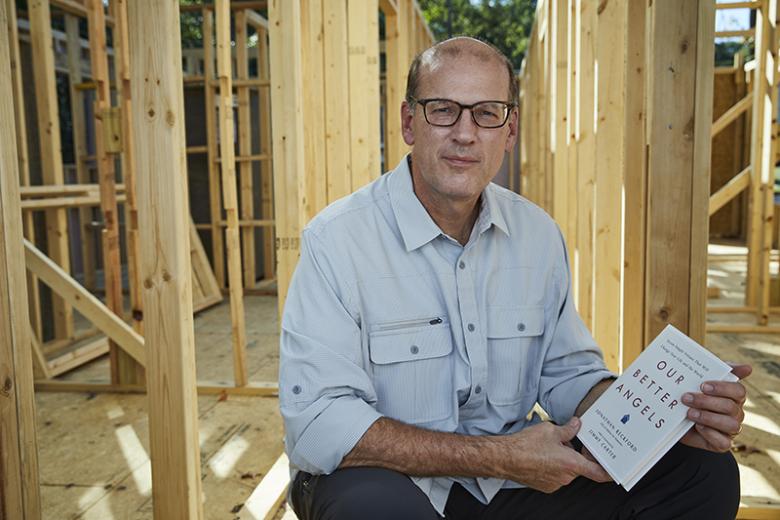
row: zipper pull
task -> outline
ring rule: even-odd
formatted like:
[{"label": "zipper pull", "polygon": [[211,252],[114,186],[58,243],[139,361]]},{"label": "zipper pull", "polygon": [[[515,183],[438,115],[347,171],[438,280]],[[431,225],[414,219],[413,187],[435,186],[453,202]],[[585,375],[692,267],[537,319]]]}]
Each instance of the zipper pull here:
[{"label": "zipper pull", "polygon": [[443,322],[442,318],[438,317],[429,322],[430,325],[434,325],[439,324]]}]

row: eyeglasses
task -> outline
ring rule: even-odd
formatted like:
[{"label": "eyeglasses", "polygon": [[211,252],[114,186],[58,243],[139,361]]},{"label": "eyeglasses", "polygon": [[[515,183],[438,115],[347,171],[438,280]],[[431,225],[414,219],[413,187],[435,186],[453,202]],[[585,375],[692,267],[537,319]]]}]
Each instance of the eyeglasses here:
[{"label": "eyeglasses", "polygon": [[500,101],[482,101],[469,105],[465,105],[449,99],[418,99],[410,98],[410,102],[422,105],[425,119],[430,125],[442,127],[454,126],[458,121],[464,109],[470,109],[472,119],[477,126],[488,129],[501,127],[506,125],[511,109],[516,105]]}]

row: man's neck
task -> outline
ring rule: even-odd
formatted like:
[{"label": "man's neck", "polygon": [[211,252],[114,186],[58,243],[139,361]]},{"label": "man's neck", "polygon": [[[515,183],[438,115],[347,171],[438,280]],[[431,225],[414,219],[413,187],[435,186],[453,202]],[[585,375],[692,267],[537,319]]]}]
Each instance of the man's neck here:
[{"label": "man's neck", "polygon": [[472,200],[465,199],[461,200],[454,200],[438,196],[434,192],[419,190],[412,174],[413,189],[418,199],[436,224],[443,232],[465,246],[469,239],[474,225],[479,215],[480,203],[480,196]]}]

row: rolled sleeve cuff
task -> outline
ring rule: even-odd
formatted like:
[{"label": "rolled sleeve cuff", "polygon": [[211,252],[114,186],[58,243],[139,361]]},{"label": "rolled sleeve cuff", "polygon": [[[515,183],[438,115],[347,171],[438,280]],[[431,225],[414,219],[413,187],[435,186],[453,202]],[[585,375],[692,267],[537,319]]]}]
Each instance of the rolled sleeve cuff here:
[{"label": "rolled sleeve cuff", "polygon": [[616,378],[617,375],[606,369],[599,369],[571,379],[556,386],[551,393],[548,403],[549,407],[548,411],[558,423],[563,424],[573,417],[577,407],[580,403],[594,386],[601,381],[608,378]]},{"label": "rolled sleeve cuff", "polygon": [[344,458],[353,448],[371,425],[383,416],[361,398],[344,396],[336,399],[308,425],[289,454],[291,462],[300,469],[313,474],[328,474],[336,470]]}]

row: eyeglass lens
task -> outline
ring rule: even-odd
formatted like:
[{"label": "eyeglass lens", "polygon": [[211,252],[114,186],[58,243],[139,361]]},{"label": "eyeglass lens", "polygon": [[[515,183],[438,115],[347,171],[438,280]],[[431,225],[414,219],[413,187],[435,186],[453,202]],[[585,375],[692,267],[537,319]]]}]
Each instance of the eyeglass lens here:
[{"label": "eyeglass lens", "polygon": [[[462,109],[458,103],[450,100],[433,100],[425,104],[426,118],[430,124],[442,126],[451,126],[457,121]],[[502,126],[505,122],[507,110],[507,106],[503,103],[491,102],[488,101],[476,104],[471,108],[472,116],[477,125],[486,128],[493,128]]]}]

